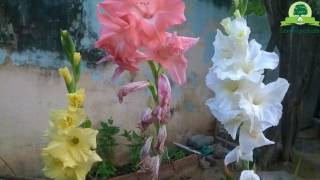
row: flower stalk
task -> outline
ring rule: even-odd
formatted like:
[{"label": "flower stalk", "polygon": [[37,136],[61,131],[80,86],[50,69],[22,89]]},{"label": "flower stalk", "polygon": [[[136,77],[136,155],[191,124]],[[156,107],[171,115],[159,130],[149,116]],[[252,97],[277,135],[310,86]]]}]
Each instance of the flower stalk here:
[{"label": "flower stalk", "polygon": [[274,142],[266,138],[263,132],[270,127],[277,126],[282,114],[282,101],[289,87],[289,83],[285,79],[279,78],[275,81],[268,84],[263,83],[265,69],[274,69],[278,66],[279,58],[277,54],[268,52],[261,50],[261,46],[255,39],[249,40],[251,30],[247,25],[246,19],[244,17],[246,11],[248,0],[240,0],[235,2],[238,6],[233,17],[227,17],[220,22],[224,29],[224,33],[218,30],[214,43],[215,52],[212,59],[213,65],[206,77],[206,85],[215,93],[215,97],[207,100],[207,104],[211,112],[227,131],[234,140],[239,139],[239,145],[227,154],[225,158],[225,167],[234,162],[239,162],[243,170],[242,177],[253,177],[255,180],[257,176],[250,169],[250,164],[253,160],[253,155],[254,149],[264,146],[274,144]]},{"label": "flower stalk", "polygon": [[198,42],[199,38],[195,38],[180,36],[175,32],[173,33],[167,32],[167,29],[175,25],[179,25],[187,20],[184,14],[185,8],[185,3],[181,0],[170,1],[154,0],[145,0],[143,7],[134,5],[139,1],[130,1],[126,0],[118,1],[110,1],[106,0],[98,4],[97,9],[97,14],[101,25],[100,38],[96,43],[96,47],[106,50],[108,56],[104,59],[108,59],[118,66],[115,71],[113,76],[113,80],[126,70],[130,72],[135,72],[139,71],[139,64],[146,61],[151,71],[153,80],[133,82],[123,86],[118,93],[119,100],[122,102],[123,95],[148,87],[153,99],[153,107],[147,107],[143,113],[140,121],[139,126],[143,132],[147,130],[150,125],[154,126],[156,131],[152,137],[145,142],[145,147],[151,151],[145,151],[141,157],[141,171],[148,171],[152,173],[152,179],[157,179],[159,167],[164,149],[165,141],[167,136],[166,127],[170,115],[171,95],[171,87],[170,82],[164,72],[164,70],[169,74],[174,82],[180,85],[186,82],[186,72],[188,65],[187,59],[184,55],[188,50]]},{"label": "flower stalk", "polygon": [[76,52],[74,44],[70,34],[66,31],[61,31],[61,40],[62,46],[66,54],[71,66],[71,73],[68,67],[66,67],[59,69],[59,73],[63,78],[65,82],[67,90],[68,107],[64,109],[53,110],[50,115],[50,121],[48,130],[46,136],[49,140],[47,147],[43,148],[41,153],[44,164],[43,172],[48,177],[57,180],[64,179],[85,180],[88,173],[95,162],[101,161],[101,159],[96,152],[96,138],[98,131],[91,128],[91,122],[88,118],[83,108],[85,97],[85,89],[77,89],[77,85],[81,74],[80,69],[81,57],[80,53]]}]

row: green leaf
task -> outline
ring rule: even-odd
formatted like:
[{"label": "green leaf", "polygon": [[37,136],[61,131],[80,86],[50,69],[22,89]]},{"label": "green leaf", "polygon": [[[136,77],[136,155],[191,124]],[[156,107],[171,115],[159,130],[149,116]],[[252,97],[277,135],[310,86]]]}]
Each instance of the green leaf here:
[{"label": "green leaf", "polygon": [[262,16],[265,15],[266,11],[263,0],[249,0],[248,2],[247,9],[245,15],[247,15],[254,14],[258,16]]},{"label": "green leaf", "polygon": [[153,61],[148,61],[148,64],[152,72],[152,74],[155,80],[155,83],[158,83],[156,81],[158,77],[158,69],[156,65]]},{"label": "green leaf", "polygon": [[239,9],[241,16],[244,16],[246,13],[248,6],[248,0],[240,0]]},{"label": "green leaf", "polygon": [[302,156],[300,156],[296,167],[295,169],[294,176],[294,180],[298,179],[298,175],[301,167],[302,161]]},{"label": "green leaf", "polygon": [[92,123],[91,120],[87,119],[84,123],[81,124],[81,127],[84,128],[91,128],[92,127]]},{"label": "green leaf", "polygon": [[109,178],[115,175],[116,175],[116,169],[114,165],[111,164],[113,163],[107,162],[101,162],[100,164],[99,162],[96,172],[96,176],[103,178]]},{"label": "green leaf", "polygon": [[108,122],[111,126],[113,124],[113,120],[110,118],[109,120],[108,118]]}]

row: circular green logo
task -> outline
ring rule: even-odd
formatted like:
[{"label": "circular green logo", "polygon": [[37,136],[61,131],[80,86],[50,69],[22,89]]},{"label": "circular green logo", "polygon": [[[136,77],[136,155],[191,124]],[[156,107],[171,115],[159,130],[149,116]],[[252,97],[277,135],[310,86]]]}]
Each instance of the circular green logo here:
[{"label": "circular green logo", "polygon": [[289,13],[289,17],[297,17],[297,21],[296,24],[301,25],[305,24],[304,17],[312,17],[312,10],[310,6],[306,3],[302,1],[299,1],[294,3],[290,6]]}]

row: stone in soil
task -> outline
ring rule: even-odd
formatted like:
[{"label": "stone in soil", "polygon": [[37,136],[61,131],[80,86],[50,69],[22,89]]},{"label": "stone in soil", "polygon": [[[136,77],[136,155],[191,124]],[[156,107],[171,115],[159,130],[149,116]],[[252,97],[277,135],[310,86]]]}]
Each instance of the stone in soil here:
[{"label": "stone in soil", "polygon": [[228,149],[219,144],[213,144],[214,153],[213,153],[212,157],[215,159],[224,159],[224,158],[227,154],[229,151]]},{"label": "stone in soil", "polygon": [[187,145],[192,147],[193,148],[197,149],[201,149],[201,147],[206,146],[213,144],[214,138],[213,136],[209,136],[203,135],[199,134],[201,135],[195,135],[189,138],[188,137],[187,144]]}]

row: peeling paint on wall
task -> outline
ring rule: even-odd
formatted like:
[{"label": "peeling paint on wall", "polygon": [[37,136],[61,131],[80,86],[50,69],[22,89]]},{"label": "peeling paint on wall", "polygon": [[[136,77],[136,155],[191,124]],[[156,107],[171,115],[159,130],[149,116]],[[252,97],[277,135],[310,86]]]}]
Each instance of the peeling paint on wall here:
[{"label": "peeling paint on wall", "polygon": [[56,69],[62,67],[64,64],[64,60],[59,53],[50,51],[46,51],[37,49],[30,49],[32,50],[27,50],[19,52],[13,52],[10,56],[10,58],[13,64],[18,65],[37,65],[44,68],[52,68]]},{"label": "peeling paint on wall", "polygon": [[98,3],[104,1],[102,0],[84,0],[83,3],[84,21],[85,23],[86,29],[84,33],[84,37],[81,40],[81,46],[84,48],[90,48],[93,46],[93,42],[98,39],[98,35],[100,26],[97,20],[96,13],[96,8]]}]

